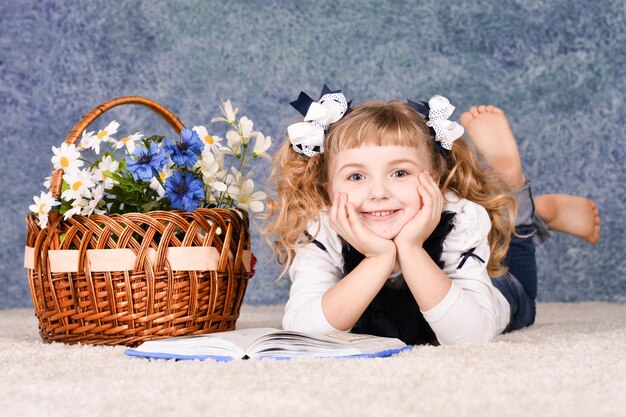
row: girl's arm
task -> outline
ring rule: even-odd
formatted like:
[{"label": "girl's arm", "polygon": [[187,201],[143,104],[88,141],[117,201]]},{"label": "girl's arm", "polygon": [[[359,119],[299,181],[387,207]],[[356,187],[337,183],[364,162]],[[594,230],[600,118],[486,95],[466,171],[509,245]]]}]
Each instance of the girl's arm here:
[{"label": "girl's arm", "polygon": [[347,195],[338,193],[334,198],[330,213],[330,223],[334,230],[365,257],[357,267],[326,292],[322,299],[322,307],[328,321],[337,329],[346,331],[351,329],[380,290],[393,271],[396,259],[396,248],[392,241],[378,237],[362,224],[354,208],[347,200]]},{"label": "girl's arm", "polygon": [[351,272],[338,282],[323,295],[322,302],[322,308],[327,319],[332,326],[341,331],[347,331],[351,329],[386,282],[392,271],[395,255],[391,260],[391,269],[389,266],[390,260],[382,258],[366,258]]},{"label": "girl's arm", "polygon": [[[342,243],[336,231],[330,224],[331,213],[321,213],[320,224],[311,225],[309,233],[316,236],[316,242],[299,246],[289,272],[292,282],[289,299],[285,308],[282,327],[286,330],[316,332],[347,331],[354,325],[362,313],[383,285],[395,263],[395,247],[392,242],[390,247],[394,252],[389,255],[390,260],[381,262],[383,258],[377,258],[370,254],[370,258],[364,259],[358,267],[342,279],[343,271]],[[338,218],[338,210],[331,214]],[[382,270],[378,273],[379,261]],[[381,279],[376,278],[379,274]],[[344,284],[344,279],[348,285]]]},{"label": "girl's arm", "polygon": [[[442,345],[463,344],[486,344],[506,325],[509,312],[490,281],[486,269],[486,263],[489,258],[489,246],[487,240],[490,224],[486,211],[478,205],[468,202],[455,217],[455,227],[446,239],[442,256],[445,266],[443,271],[433,262],[422,247],[425,234],[420,229],[431,234],[439,220],[442,209],[442,196],[436,184],[428,177],[422,177],[420,193],[424,201],[424,206],[415,219],[408,223],[394,240],[398,248],[398,257],[405,280],[425,317]],[[462,268],[458,268],[465,252],[470,249],[485,261],[481,262],[474,258],[467,259]]]},{"label": "girl's arm", "polygon": [[422,200],[422,207],[413,219],[408,222],[394,239],[397,250],[399,263],[405,280],[418,305],[422,311],[429,310],[441,302],[450,290],[452,283],[450,279],[432,260],[428,254],[423,248],[423,243],[435,229],[440,220],[443,207],[443,197],[437,185],[429,174],[425,171],[419,175],[420,184],[418,190]]},{"label": "girl's arm", "polygon": [[316,239],[325,249],[321,249],[313,243],[302,245],[297,251],[293,262],[289,270],[289,275],[292,281],[289,298],[286,305],[282,323],[285,330],[322,333],[338,331],[326,319],[322,307],[322,297],[324,293],[341,279],[342,272],[341,243],[336,235],[332,237],[325,214],[322,218],[321,229]]}]

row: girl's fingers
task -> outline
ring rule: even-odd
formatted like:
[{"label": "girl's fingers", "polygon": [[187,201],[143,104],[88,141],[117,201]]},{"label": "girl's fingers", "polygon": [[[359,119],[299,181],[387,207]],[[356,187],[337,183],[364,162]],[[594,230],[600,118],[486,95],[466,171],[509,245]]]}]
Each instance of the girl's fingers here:
[{"label": "girl's fingers", "polygon": [[339,216],[340,194],[336,193],[334,196],[330,212],[330,218],[331,224],[336,231],[339,232],[338,227],[339,229]]},{"label": "girl's fingers", "polygon": [[432,208],[432,198],[431,193],[421,182],[418,188],[418,191],[422,199],[422,206],[423,204],[422,210],[431,210]]},{"label": "girl's fingers", "polygon": [[339,220],[339,229],[342,231],[341,236],[356,248],[367,248],[363,245],[371,241],[371,237],[367,236],[367,232],[358,215],[353,205],[347,201],[347,195],[343,195],[339,208],[340,212],[338,216]]},{"label": "girl's fingers", "polygon": [[353,205],[349,203],[346,204],[349,225],[351,229],[352,230],[358,234],[362,231],[362,225],[357,213],[356,212]]},{"label": "girl's fingers", "polygon": [[349,216],[348,210],[349,204],[347,200],[347,195],[343,194],[339,194],[338,199],[336,218],[337,226],[337,232],[343,237],[348,240],[352,239],[353,234],[353,230]]},{"label": "girl's fingers", "polygon": [[349,204],[347,200],[347,195],[343,194],[341,194],[341,203],[339,209],[340,210],[339,214],[339,218],[341,221],[343,226],[349,229],[350,224],[350,220],[348,216],[348,206]]},{"label": "girl's fingers", "polygon": [[438,185],[430,175],[427,171],[421,178],[420,181],[429,194],[431,200],[432,214],[434,216],[438,216],[441,212],[443,208],[443,197],[440,190]]},{"label": "girl's fingers", "polygon": [[339,227],[343,228],[344,225],[345,209],[343,206],[343,199],[341,194],[339,194],[337,198],[337,207],[335,215],[335,219]]},{"label": "girl's fingers", "polygon": [[330,215],[331,221],[332,221],[336,220],[337,216],[337,210],[338,202],[337,200],[338,194],[334,194],[333,198],[330,211]]},{"label": "girl's fingers", "polygon": [[426,170],[424,174],[420,179],[420,183],[421,183],[428,189],[432,196],[440,192],[437,184],[431,176]]},{"label": "girl's fingers", "polygon": [[346,228],[346,215],[344,199],[342,193],[336,193],[331,210],[331,220],[332,224],[335,229],[341,236],[345,236]]}]

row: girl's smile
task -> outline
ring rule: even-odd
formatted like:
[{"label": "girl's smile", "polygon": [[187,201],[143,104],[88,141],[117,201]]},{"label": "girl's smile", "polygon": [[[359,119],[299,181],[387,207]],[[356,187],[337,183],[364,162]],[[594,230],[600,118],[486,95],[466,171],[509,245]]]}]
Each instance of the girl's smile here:
[{"label": "girl's smile", "polygon": [[400,210],[390,210],[386,211],[380,211],[364,212],[360,213],[365,216],[370,216],[374,218],[375,219],[377,218],[382,220],[388,218],[393,215],[397,214]]},{"label": "girl's smile", "polygon": [[363,222],[377,235],[386,239],[393,239],[407,222],[416,215],[422,205],[418,189],[419,181],[418,176],[425,168],[415,148],[400,146],[363,146],[363,147],[344,150],[337,153],[334,159],[330,177],[332,192],[346,194],[349,203],[353,206]]}]

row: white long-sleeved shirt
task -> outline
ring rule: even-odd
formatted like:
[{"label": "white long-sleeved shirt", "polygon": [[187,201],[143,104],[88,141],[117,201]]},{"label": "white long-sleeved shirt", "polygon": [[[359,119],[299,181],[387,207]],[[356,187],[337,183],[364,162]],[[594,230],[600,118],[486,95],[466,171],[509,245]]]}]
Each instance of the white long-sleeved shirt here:
[{"label": "white long-sleeved shirt", "polygon": [[[447,193],[443,210],[455,212],[453,228],[444,241],[441,259],[445,264],[442,271],[453,281],[449,292],[434,308],[421,312],[442,345],[472,344],[486,344],[505,329],[510,319],[510,305],[500,291],[493,286],[486,270],[490,252],[487,238],[491,225],[487,212],[482,206],[465,199],[460,198],[451,193]],[[322,295],[343,277],[342,241],[331,227],[326,212],[320,215],[320,225],[316,222],[310,226],[308,232],[325,247],[325,251],[313,243],[304,244],[298,248],[289,272],[292,284],[283,320],[284,329],[289,330],[315,332],[338,332],[326,319],[322,306]],[[462,268],[457,269],[465,252],[475,247],[473,253],[482,258],[484,262],[472,257],[468,258]]]}]

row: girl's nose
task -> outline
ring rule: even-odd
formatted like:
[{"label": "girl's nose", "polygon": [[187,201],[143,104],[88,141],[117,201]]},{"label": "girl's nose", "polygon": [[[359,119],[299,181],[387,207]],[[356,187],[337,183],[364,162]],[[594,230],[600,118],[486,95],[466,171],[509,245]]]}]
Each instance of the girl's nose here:
[{"label": "girl's nose", "polygon": [[385,183],[381,181],[372,181],[368,196],[371,199],[384,199],[389,197],[388,189]]}]

